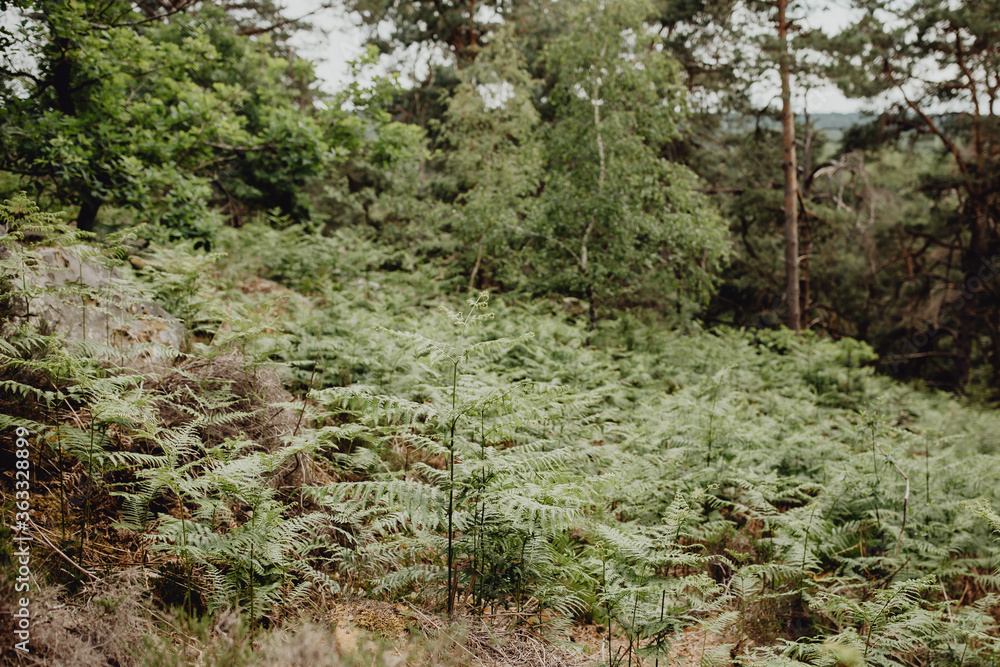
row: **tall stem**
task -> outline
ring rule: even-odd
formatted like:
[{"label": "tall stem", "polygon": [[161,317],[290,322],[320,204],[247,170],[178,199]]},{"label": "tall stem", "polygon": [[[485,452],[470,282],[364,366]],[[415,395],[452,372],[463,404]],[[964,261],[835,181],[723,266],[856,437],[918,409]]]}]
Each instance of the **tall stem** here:
[{"label": "tall stem", "polygon": [[[929,469],[929,440],[925,437],[925,508],[930,508],[929,495],[930,476]],[[925,514],[925,523],[929,523],[929,517]]]},{"label": "tall stem", "polygon": [[[85,295],[81,295],[82,315],[82,324],[83,340],[87,341],[87,304]],[[81,285],[83,284],[83,280],[82,271],[84,259],[79,256],[80,266],[78,279]]]},{"label": "tall stem", "polygon": [[191,599],[193,576],[193,564],[189,555],[186,525],[186,512],[182,494],[178,493],[179,510],[181,518],[182,532],[182,538],[184,557],[187,562],[187,583],[184,608],[190,613],[194,613]]},{"label": "tall stem", "polygon": [[780,59],[779,69],[781,82],[784,183],[785,202],[784,207],[785,261],[786,276],[787,326],[798,333],[801,329],[799,274],[798,203],[798,191],[794,117],[791,104],[790,75],[791,64],[787,36],[789,24],[787,18],[788,0],[777,0]]},{"label": "tall stem", "polygon": [[457,420],[456,410],[457,402],[457,374],[459,362],[457,359],[453,364],[452,411],[449,445],[449,490],[448,513],[448,549],[447,558],[448,580],[448,596],[447,609],[449,617],[453,615],[454,607],[453,564],[453,520],[454,498],[454,439]]},{"label": "tall stem", "polygon": [[634,605],[631,626],[629,634],[629,650],[628,667],[631,667],[632,663],[632,658],[634,643],[636,636],[635,632],[636,624],[635,626],[638,602],[638,593],[636,593],[634,597]]},{"label": "tall stem", "polygon": [[872,440],[871,442],[872,446],[873,468],[873,472],[875,479],[875,484],[873,488],[873,503],[876,517],[879,529],[881,532],[881,523],[878,505],[879,496],[878,491],[880,483],[880,478],[878,473],[876,449],[876,426],[872,423],[871,430]]},{"label": "tall stem", "polygon": [[62,537],[62,541],[65,545],[66,539],[66,513],[65,490],[65,481],[63,455],[61,432],[61,423],[56,428],[57,455],[59,475],[60,509],[61,515]]},{"label": "tall stem", "polygon": [[83,520],[83,526],[81,532],[80,552],[82,557],[85,544],[86,535],[90,512],[91,497],[93,481],[93,456],[95,429],[93,424],[91,424],[88,452],[88,467],[87,482]]},{"label": "tall stem", "polygon": [[[661,605],[659,619],[661,626],[662,624],[664,614],[665,598],[666,591],[665,590],[661,592]],[[656,660],[655,667],[659,667],[659,651]]]},{"label": "tall stem", "polygon": [[[589,240],[597,221],[596,212],[591,218],[585,230],[582,238],[579,256],[579,263],[582,274],[586,281],[586,296],[588,303],[589,322],[591,332],[596,328],[596,310],[593,281],[590,275],[588,254],[589,250]],[[594,125],[599,161],[599,170],[597,192],[599,198],[603,196],[607,170],[605,148],[601,128],[600,103],[600,93],[601,81],[599,76],[594,85],[592,102],[594,113]],[[607,48],[604,44],[600,53],[600,59],[603,60]]]},{"label": "tall stem", "polygon": [[712,450],[714,438],[714,420],[717,397],[719,386],[719,382],[715,380],[713,388],[709,419],[709,425],[707,437],[707,445],[706,464],[711,464]]},{"label": "tall stem", "polygon": [[[479,494],[477,504],[474,508],[474,522],[477,527],[477,534],[473,546],[474,559],[473,568],[473,573],[480,581],[483,577],[483,572],[485,561],[485,501],[484,497],[487,482],[486,469],[484,464],[482,472]],[[481,459],[484,463],[486,458],[485,451],[486,444],[485,433],[485,411],[484,408],[481,412]],[[474,585],[475,607],[479,607],[480,599],[476,588]],[[478,580],[477,582],[481,591],[482,585]]]}]

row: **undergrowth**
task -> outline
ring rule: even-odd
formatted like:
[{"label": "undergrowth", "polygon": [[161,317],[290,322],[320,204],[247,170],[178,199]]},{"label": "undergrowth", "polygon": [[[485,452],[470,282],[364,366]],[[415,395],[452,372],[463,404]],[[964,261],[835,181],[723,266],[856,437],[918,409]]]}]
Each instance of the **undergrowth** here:
[{"label": "undergrowth", "polygon": [[[36,547],[51,583],[71,595],[120,571],[137,571],[151,649],[131,660],[166,665],[164,646],[196,646],[206,664],[254,664],[254,641],[284,656],[293,627],[320,647],[331,638],[327,613],[333,601],[362,598],[398,605],[431,639],[402,649],[388,638],[324,654],[366,665],[455,659],[427,626],[434,613],[532,633],[603,664],[802,665],[990,665],[998,662],[996,546],[999,417],[945,395],[914,390],[874,374],[868,346],[779,331],[722,329],[679,333],[639,310],[599,324],[594,332],[566,303],[477,294],[466,302],[438,280],[438,266],[401,267],[391,252],[345,230],[333,239],[259,225],[221,232],[214,256],[182,244],[152,247],[136,256],[57,231],[59,222],[21,200],[6,204],[1,278],[8,287],[0,352],[0,419],[4,470],[13,470],[14,427],[31,431],[36,523],[47,544]],[[82,303],[138,303],[153,298],[186,325],[185,350],[66,340],[32,317],[31,301],[51,297]],[[25,279],[38,269],[35,244],[19,241],[32,224],[48,239],[105,261],[121,273],[113,295],[48,294]],[[14,480],[5,472],[2,505],[10,513]],[[584,627],[593,629],[596,642],[570,641]]]}]

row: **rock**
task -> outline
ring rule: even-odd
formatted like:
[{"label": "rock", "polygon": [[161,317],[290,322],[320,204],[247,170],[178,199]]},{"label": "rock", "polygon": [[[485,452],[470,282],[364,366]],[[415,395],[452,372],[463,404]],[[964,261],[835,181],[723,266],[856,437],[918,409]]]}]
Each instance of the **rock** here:
[{"label": "rock", "polygon": [[32,254],[39,260],[35,270],[26,275],[29,296],[28,317],[47,323],[49,329],[63,333],[68,340],[100,342],[124,350],[140,343],[155,343],[181,352],[185,342],[185,330],[182,323],[153,302],[143,299],[134,285],[125,280],[118,269],[109,269],[96,261],[84,258],[94,249],[84,246],[79,246],[75,249],[60,247],[39,247]]}]

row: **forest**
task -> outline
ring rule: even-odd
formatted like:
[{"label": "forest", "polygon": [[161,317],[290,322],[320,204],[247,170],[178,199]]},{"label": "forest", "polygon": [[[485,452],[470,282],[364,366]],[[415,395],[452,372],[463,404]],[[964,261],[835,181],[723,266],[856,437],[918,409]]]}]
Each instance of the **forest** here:
[{"label": "forest", "polygon": [[[234,666],[868,667],[1000,665],[1000,48],[1000,0],[229,0],[0,0],[0,664],[79,667]],[[332,15],[364,42],[339,83],[324,80],[304,38],[337,47],[323,20]]]}]

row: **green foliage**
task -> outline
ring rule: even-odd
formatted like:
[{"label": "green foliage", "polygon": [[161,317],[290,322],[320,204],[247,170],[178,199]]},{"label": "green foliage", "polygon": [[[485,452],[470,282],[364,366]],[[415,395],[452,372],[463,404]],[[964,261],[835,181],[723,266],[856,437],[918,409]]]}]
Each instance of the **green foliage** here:
[{"label": "green foliage", "polygon": [[651,9],[645,2],[595,3],[576,5],[570,17],[570,28],[546,49],[546,67],[557,82],[552,92],[553,123],[545,135],[549,167],[543,204],[545,215],[535,232],[547,240],[539,272],[551,272],[557,289],[561,286],[602,304],[633,292],[680,303],[682,290],[697,303],[705,300],[727,249],[722,223],[705,199],[693,192],[695,177],[686,169],[661,158],[664,145],[676,137],[685,102],[676,77],[675,64],[657,48],[658,39],[647,36],[643,21]]},{"label": "green foliage", "polygon": [[[146,17],[132,3],[54,3],[41,1],[18,3],[16,45],[2,61],[5,82],[0,89],[0,126],[5,127],[0,168],[24,175],[49,179],[62,200],[82,207],[77,219],[82,229],[91,227],[99,208],[105,204],[128,208],[140,220],[158,224],[166,235],[207,239],[219,217],[206,205],[225,196],[231,216],[238,220],[245,211],[276,207],[300,217],[308,215],[308,204],[299,197],[300,188],[324,170],[334,118],[313,113],[285,91],[289,83],[312,81],[312,69],[269,54],[267,40],[252,40],[234,33],[221,11],[210,7],[196,13],[180,13],[167,22]],[[18,67],[16,53],[36,60],[38,76]]]},{"label": "green foliage", "polygon": [[[584,622],[605,628],[608,665],[688,658],[703,664],[814,665],[990,665],[998,661],[997,480],[996,414],[940,394],[906,388],[874,373],[874,347],[841,334],[864,333],[879,347],[915,302],[933,297],[928,274],[899,288],[878,267],[876,245],[900,232],[941,238],[968,205],[943,189],[950,166],[927,153],[914,165],[898,150],[883,151],[872,169],[857,154],[835,158],[802,198],[816,232],[810,266],[816,298],[851,316],[823,322],[838,338],[728,325],[707,329],[691,317],[716,288],[729,253],[722,219],[691,170],[675,161],[690,119],[678,37],[649,30],[651,16],[683,30],[731,7],[589,2],[553,4],[524,31],[460,2],[430,16],[421,2],[357,6],[401,22],[393,40],[444,42],[460,66],[435,85],[448,92],[429,103],[392,76],[350,85],[326,110],[312,103],[310,67],[282,57],[275,43],[234,32],[233,18],[213,7],[145,21],[141,5],[84,3],[18,5],[21,43],[40,68],[1,83],[4,166],[80,206],[79,224],[104,203],[156,226],[94,240],[22,195],[0,205],[3,337],[0,341],[0,427],[30,426],[39,481],[58,504],[62,557],[85,570],[111,566],[108,541],[128,538],[163,604],[183,601],[189,612],[244,612],[251,628],[278,626],[292,612],[323,614],[330,597],[360,596],[506,620],[555,640]],[[741,243],[721,297],[759,311],[780,294],[776,144],[770,127],[722,123],[717,142],[692,161],[721,189],[733,189],[726,210]],[[185,353],[156,358],[151,347],[63,341],[31,315],[37,299],[66,298],[92,312],[153,298],[185,324]],[[67,247],[118,272],[102,287],[37,285],[41,244]],[[961,269],[940,251],[926,265],[953,279]],[[905,208],[876,195],[879,188],[910,192]],[[455,296],[484,285],[502,290],[473,296],[457,311]],[[223,197],[236,228],[216,225]],[[354,66],[356,75],[378,63],[371,49]],[[670,306],[685,326],[670,330],[661,315]],[[868,279],[866,294],[837,283]]]},{"label": "green foliage", "polygon": [[[691,171],[668,158],[670,144],[679,138],[687,106],[677,68],[645,21],[652,11],[647,2],[517,8],[526,31],[498,21],[474,45],[455,46],[455,68],[444,81],[426,84],[448,90],[441,96],[419,87],[401,94],[417,98],[403,115],[426,127],[438,150],[410,182],[375,197],[382,183],[366,170],[348,174],[353,189],[372,187],[354,206],[379,233],[379,241],[417,246],[420,257],[443,262],[442,272],[455,287],[521,289],[536,293],[556,293],[587,302],[592,320],[627,305],[661,303],[688,314],[704,305],[728,253],[724,224],[707,198],[696,192],[699,183]],[[390,14],[406,40],[448,42],[452,37],[410,29],[422,9],[402,7],[371,11],[367,18]],[[551,41],[534,43],[547,28],[553,27]],[[429,106],[444,107],[426,118]],[[498,16],[512,9],[500,6]]]},{"label": "green foliage", "polygon": [[509,248],[528,232],[524,226],[538,215],[539,200],[536,196],[542,184],[544,156],[539,134],[540,115],[531,98],[532,83],[513,35],[508,30],[496,35],[471,66],[462,72],[462,81],[450,98],[441,133],[448,150],[445,154],[447,188],[457,193],[453,203],[440,208],[446,229],[455,237],[455,251],[461,253],[463,267],[471,267],[468,282],[471,289],[485,279],[515,285],[521,280],[520,272],[509,256]]},{"label": "green foliage", "polygon": [[[457,330],[450,340],[434,340],[412,332],[387,332],[407,342],[416,356],[428,358],[429,370],[444,365],[443,371],[426,390],[447,400],[438,408],[396,397],[375,395],[356,388],[326,389],[313,395],[326,405],[349,409],[363,428],[333,431],[365,445],[350,448],[336,459],[347,470],[363,472],[373,481],[346,483],[318,491],[322,500],[346,519],[351,517],[368,536],[366,545],[354,540],[356,550],[365,549],[364,563],[382,563],[396,570],[383,576],[375,591],[392,591],[434,574],[447,577],[446,598],[450,613],[460,590],[476,606],[514,603],[519,610],[529,596],[535,600],[534,614],[554,608],[562,615],[581,608],[581,602],[566,582],[553,581],[557,559],[569,567],[568,554],[555,551],[553,541],[582,518],[581,510],[590,504],[585,486],[571,483],[570,464],[592,464],[578,452],[558,446],[539,432],[539,423],[545,423],[552,398],[544,390],[522,382],[494,388],[461,371],[474,356],[493,356],[527,338],[474,339],[476,325],[493,316],[485,310],[488,296],[481,294],[464,313],[443,309],[444,318]],[[444,573],[412,558],[426,552],[445,554],[447,564]],[[443,469],[433,464],[434,457],[445,458]],[[435,531],[445,530],[444,541]]]},{"label": "green foliage", "polygon": [[[852,340],[837,342],[783,332],[723,330],[684,336],[627,318],[600,324],[592,334],[543,305],[491,301],[498,318],[479,320],[460,344],[453,329],[467,316],[435,315],[409,293],[397,275],[369,270],[322,293],[324,318],[303,310],[309,323],[291,337],[290,360],[311,372],[298,371],[302,386],[328,386],[312,395],[323,404],[317,436],[343,482],[308,493],[325,504],[342,530],[333,554],[337,580],[353,591],[447,603],[447,537],[452,532],[456,604],[486,605],[549,619],[546,608],[611,625],[633,649],[662,657],[692,623],[731,636],[728,646],[769,664],[828,664],[835,652],[863,654],[873,616],[869,659],[889,660],[918,649],[932,661],[962,654],[988,665],[994,624],[971,606],[961,613],[954,603],[967,576],[992,588],[977,572],[993,553],[986,532],[971,521],[960,500],[979,497],[997,471],[989,412],[952,413],[950,398],[905,390],[873,374],[871,348]],[[888,614],[851,606],[929,573],[939,577],[919,600],[902,588]],[[461,356],[473,344],[517,337],[529,326],[536,336],[499,354]],[[779,647],[770,652],[747,648],[749,640]],[[453,491],[452,531],[448,531],[448,491]],[[775,637],[804,637],[784,646]],[[449,426],[459,412],[454,441]],[[832,639],[821,651],[816,637]],[[232,269],[253,270],[246,260]]]},{"label": "green foliage", "polygon": [[[253,621],[267,615],[275,605],[300,603],[311,586],[308,582],[287,590],[294,573],[309,575],[309,567],[300,561],[311,534],[322,521],[319,513],[290,518],[268,481],[296,452],[279,450],[271,453],[253,452],[253,442],[226,441],[207,450],[195,436],[197,426],[211,425],[213,421],[195,420],[182,429],[163,433],[143,433],[162,447],[163,455],[139,471],[140,493],[126,495],[125,525],[134,530],[149,531],[156,543],[152,552],[163,551],[179,558],[205,581],[200,587],[211,611],[230,608],[245,609]],[[178,502],[180,517],[162,514],[155,518],[155,527],[149,525],[149,504],[162,494],[172,494]]]},{"label": "green foliage", "polygon": [[[906,295],[908,306],[921,315],[910,314],[892,333],[893,371],[919,376],[961,390],[969,383],[996,385],[999,375],[991,351],[1000,334],[981,314],[997,308],[995,256],[1000,243],[996,230],[996,199],[989,175],[996,170],[997,129],[990,78],[1000,62],[1000,54],[995,37],[1000,29],[995,3],[915,1],[911,2],[856,2],[856,19],[836,36],[815,35],[815,41],[828,55],[826,73],[848,96],[872,98],[892,92],[893,102],[886,104],[879,128],[869,128],[867,150],[895,145],[903,135],[923,156],[902,171],[918,180],[920,194],[934,202],[929,212],[894,226],[893,235],[902,239],[872,274],[895,262],[899,247],[920,238],[924,248],[904,255],[906,281],[921,285]],[[939,73],[928,81],[924,69],[927,62],[934,62]],[[972,372],[975,365],[992,365],[990,377]],[[943,291],[945,295],[935,303],[928,295]]]}]

